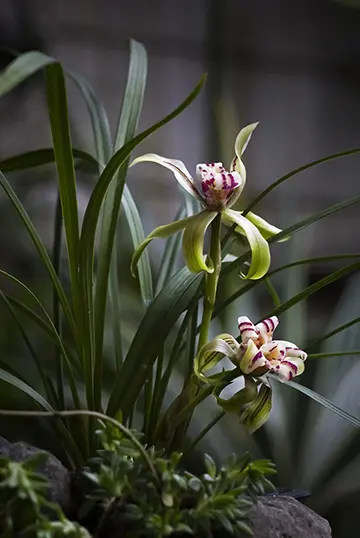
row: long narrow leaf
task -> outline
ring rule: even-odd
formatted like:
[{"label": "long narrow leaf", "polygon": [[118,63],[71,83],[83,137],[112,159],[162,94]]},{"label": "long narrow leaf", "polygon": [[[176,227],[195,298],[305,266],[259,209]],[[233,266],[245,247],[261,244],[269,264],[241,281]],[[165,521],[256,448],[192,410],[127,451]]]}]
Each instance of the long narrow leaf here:
[{"label": "long narrow leaf", "polygon": [[25,226],[42,260],[58,295],[66,318],[72,331],[73,335],[77,336],[77,330],[73,314],[62,286],[57,274],[53,266],[50,258],[46,249],[31,220],[11,186],[4,175],[0,171],[0,184],[9,198]]},{"label": "long narrow leaf", "polygon": [[186,267],[171,278],[149,307],[131,345],[126,358],[118,376],[109,401],[107,412],[113,416],[121,408],[125,417],[129,414],[133,404],[141,390],[149,368],[153,365],[165,340],[178,318],[187,308],[197,291],[202,275],[193,275]]}]

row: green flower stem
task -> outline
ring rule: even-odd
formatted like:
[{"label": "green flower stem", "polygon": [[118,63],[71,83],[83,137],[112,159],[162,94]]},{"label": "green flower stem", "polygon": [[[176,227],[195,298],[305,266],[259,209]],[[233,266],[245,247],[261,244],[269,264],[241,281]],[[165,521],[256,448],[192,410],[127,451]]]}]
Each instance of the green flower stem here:
[{"label": "green flower stem", "polygon": [[213,264],[214,270],[213,272],[205,275],[205,288],[203,314],[202,319],[198,344],[198,353],[203,345],[207,343],[210,325],[216,299],[217,287],[221,269],[221,216],[219,213],[211,224],[211,233],[210,256]]},{"label": "green flower stem", "polygon": [[184,454],[186,454],[192,451],[196,446],[215,425],[226,415],[226,411],[222,411],[216,415],[213,420],[210,421],[201,431],[196,438],[192,440],[185,448]]}]

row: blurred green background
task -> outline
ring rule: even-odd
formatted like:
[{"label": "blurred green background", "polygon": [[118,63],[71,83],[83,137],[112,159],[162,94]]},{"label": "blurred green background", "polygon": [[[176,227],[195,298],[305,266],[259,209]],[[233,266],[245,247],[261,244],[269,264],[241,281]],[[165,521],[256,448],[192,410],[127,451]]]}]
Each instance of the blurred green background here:
[{"label": "blurred green background", "polygon": [[[242,125],[261,121],[245,157],[248,173],[244,204],[282,175],[303,164],[332,153],[360,146],[360,2],[323,0],[132,0],[51,0],[2,0],[0,7],[0,64],[3,69],[12,59],[11,51],[40,50],[61,60],[66,68],[82,74],[95,88],[114,123],[127,74],[129,35],[144,43],[149,55],[149,79],[140,129],[145,128],[173,109],[206,70],[209,76],[205,92],[181,116],[151,137],[138,151],[150,151],[183,160],[191,171],[199,161],[215,160],[231,161],[234,137]],[[359,538],[357,510],[360,499],[360,433],[353,427],[286,386],[277,387],[274,408],[267,426],[250,438],[233,418],[226,417],[200,444],[219,459],[248,448],[256,456],[271,457],[279,467],[278,485],[311,491],[308,504],[330,520],[335,538]],[[278,227],[284,227],[359,192],[360,155],[316,166],[284,184],[261,202],[260,214]],[[360,315],[360,275],[354,275],[328,287],[283,315],[277,337],[288,338],[303,347]],[[1,132],[0,158],[51,145],[42,75],[36,75],[0,101]],[[360,253],[360,212],[355,205],[297,234],[290,243],[272,246],[273,268],[305,257]],[[4,194],[0,192],[0,234],[1,268],[24,280],[45,304],[51,305],[51,292],[42,267],[19,220]],[[356,416],[360,416],[360,357],[347,356],[309,361],[302,381]],[[129,172],[129,183],[144,220],[145,232],[173,218],[179,206],[180,197],[169,174],[158,167],[142,166]],[[47,245],[52,246],[56,195],[55,172],[51,166],[8,176]],[[1,306],[0,360],[22,372],[36,385],[38,381],[30,359],[9,312]],[[121,236],[119,272],[124,299],[125,341],[129,342],[142,316],[136,284],[129,275],[130,244],[127,230]],[[273,281],[283,302],[340,266],[338,261],[302,265],[279,274]],[[214,324],[214,334],[223,331],[236,333],[236,317],[245,314],[257,321],[273,307],[267,290],[260,286],[229,308]],[[29,422],[0,420],[0,434],[13,439],[25,439],[56,450],[44,421]],[[69,83],[69,99],[74,146],[91,151],[91,132],[86,110],[76,89]],[[314,345],[310,352],[352,351],[360,349],[360,328],[355,324],[320,345]],[[24,318],[23,323],[34,346],[51,368],[53,349],[37,328]],[[10,386],[0,383],[0,407],[24,408],[30,403]],[[79,207],[84,208],[95,179],[89,170],[78,170]],[[206,400],[197,413],[191,431],[195,435],[216,413],[216,404]],[[150,246],[154,266],[163,248],[162,241]],[[173,396],[182,386],[181,365],[172,383]],[[227,293],[239,284],[236,280],[227,283]],[[10,284],[1,281],[1,287],[12,294]]]}]

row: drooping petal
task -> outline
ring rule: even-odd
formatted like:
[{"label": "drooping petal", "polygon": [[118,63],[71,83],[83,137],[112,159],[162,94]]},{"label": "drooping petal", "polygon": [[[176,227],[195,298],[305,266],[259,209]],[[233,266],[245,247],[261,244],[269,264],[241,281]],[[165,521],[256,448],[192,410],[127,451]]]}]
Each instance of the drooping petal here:
[{"label": "drooping petal", "polygon": [[233,361],[236,359],[238,350],[240,346],[234,337],[229,334],[221,334],[203,346],[201,348],[194,361],[194,372],[198,379],[205,383],[211,383],[211,377],[206,377],[205,372],[213,368],[225,357],[226,357]]},{"label": "drooping petal", "polygon": [[238,319],[238,326],[241,338],[243,344],[247,344],[249,340],[250,339],[254,341],[258,340],[258,334],[256,330],[255,326],[248,317],[244,316],[240,316]]},{"label": "drooping petal", "polygon": [[281,344],[285,347],[286,355],[288,357],[294,357],[299,358],[303,361],[305,361],[307,357],[307,353],[304,351],[300,349],[293,343],[288,341],[281,340],[277,340],[274,342]]},{"label": "drooping petal", "polygon": [[246,181],[246,170],[241,158],[242,155],[246,149],[249,142],[251,138],[253,132],[257,126],[258,122],[249,125],[242,129],[238,134],[235,141],[235,156],[232,162],[230,167],[231,171],[235,171],[239,173],[243,180]]},{"label": "drooping petal", "polygon": [[173,222],[169,224],[157,227],[151,232],[137,248],[134,253],[131,262],[131,274],[135,277],[135,270],[139,259],[142,253],[151,241],[156,238],[166,238],[173,234],[178,232],[184,229],[192,220],[196,218],[196,216],[192,216],[187,218]]},{"label": "drooping petal", "polygon": [[[266,240],[280,233],[282,230],[274,226],[261,217],[250,211],[246,213],[246,218],[256,226],[262,235]],[[288,237],[282,239],[278,242],[283,242],[289,240],[289,235]]]},{"label": "drooping petal", "polygon": [[153,162],[158,164],[172,171],[176,179],[183,188],[194,197],[203,204],[204,202],[203,198],[196,185],[191,175],[182,161],[173,159],[169,159],[153,153],[148,153],[150,154],[145,154],[136,158],[132,162],[130,166],[143,162]]},{"label": "drooping petal", "polygon": [[275,316],[266,319],[257,324],[255,328],[259,332],[262,339],[264,343],[270,342],[271,341],[273,336],[273,332],[274,332],[279,323],[279,319]]},{"label": "drooping petal", "polygon": [[209,209],[218,211],[228,206],[236,192],[237,198],[241,193],[244,182],[240,176],[236,171],[230,172],[226,171],[222,163],[221,162],[213,163],[206,163],[198,164],[196,170],[197,177],[201,182],[203,196]]},{"label": "drooping petal", "polygon": [[252,255],[251,264],[245,278],[252,279],[260,279],[266,274],[270,266],[271,259],[269,246],[267,242],[256,227],[248,220],[239,213],[228,208],[222,211],[222,215],[237,225],[242,231],[248,240]]},{"label": "drooping petal", "polygon": [[242,411],[243,406],[248,404],[252,402],[257,398],[258,394],[257,384],[255,382],[250,376],[244,376],[245,385],[244,388],[239,391],[231,397],[227,399],[219,397],[224,388],[221,384],[214,390],[214,394],[217,400],[218,405],[222,407],[224,411],[229,412],[233,412],[238,413]]},{"label": "drooping petal", "polygon": [[192,221],[186,226],[183,237],[183,251],[186,264],[190,271],[195,273],[203,271],[211,274],[214,270],[211,259],[207,264],[204,257],[203,250],[205,234],[208,227],[217,215],[217,212],[211,212],[206,210],[192,217]]},{"label": "drooping petal", "polygon": [[262,384],[256,399],[247,406],[240,416],[240,421],[246,428],[250,434],[254,433],[257,430],[265,423],[270,413],[272,405],[272,392],[270,387]]},{"label": "drooping petal", "polygon": [[305,368],[303,359],[298,358],[293,358],[280,361],[272,361],[270,371],[278,376],[280,381],[283,382],[291,381],[294,377],[302,374]]},{"label": "drooping petal", "polygon": [[247,344],[243,346],[245,349],[243,354],[239,361],[239,366],[241,370],[244,374],[248,374],[259,368],[270,368],[271,364],[266,358],[264,354],[258,348],[254,342],[250,338]]}]

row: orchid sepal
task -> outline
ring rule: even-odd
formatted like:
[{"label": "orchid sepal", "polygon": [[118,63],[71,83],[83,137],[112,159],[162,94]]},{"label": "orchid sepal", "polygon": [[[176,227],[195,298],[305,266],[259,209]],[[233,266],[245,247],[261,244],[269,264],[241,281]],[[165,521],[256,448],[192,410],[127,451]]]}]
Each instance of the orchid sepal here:
[{"label": "orchid sepal", "polygon": [[203,271],[211,274],[214,270],[213,263],[215,262],[208,257],[206,261],[203,252],[205,234],[208,227],[217,215],[217,212],[202,211],[202,212],[194,216],[192,221],[185,227],[183,238],[183,252],[186,265],[191,272],[197,273]]},{"label": "orchid sepal", "polygon": [[231,164],[231,170],[234,170],[239,173],[245,184],[246,178],[246,170],[244,165],[241,159],[242,154],[244,153],[249,143],[253,132],[258,125],[259,122],[256,122],[245,127],[241,129],[236,138],[235,143],[235,156]]},{"label": "orchid sepal", "polygon": [[244,275],[244,278],[251,279],[260,279],[266,274],[270,266],[271,259],[269,245],[260,232],[247,218],[243,216],[238,212],[228,208],[222,211],[223,220],[224,219],[232,224],[236,224],[242,231],[243,235],[245,235],[250,246],[252,257],[250,266],[247,275]]},{"label": "orchid sepal", "polygon": [[257,397],[244,409],[240,416],[240,421],[246,428],[249,434],[253,433],[263,426],[267,419],[270,413],[272,405],[272,388],[264,384],[261,384]]},{"label": "orchid sepal", "polygon": [[[279,233],[283,231],[279,228],[271,224],[264,219],[253,212],[250,211],[246,213],[246,217],[250,222],[256,226],[264,238],[267,240],[279,234]],[[287,237],[280,239],[279,242],[283,242],[288,240],[291,236],[287,236]],[[240,233],[240,230],[235,230]],[[243,213],[240,211],[241,215]]]},{"label": "orchid sepal", "polygon": [[191,175],[182,161],[179,160],[166,158],[154,153],[148,153],[134,159],[130,165],[130,167],[142,162],[152,162],[160,165],[172,171],[177,181],[184,189],[201,203],[204,204],[203,198]]},{"label": "orchid sepal", "polygon": [[194,360],[194,373],[200,381],[207,384],[212,384],[215,380],[217,384],[221,379],[217,373],[213,380],[211,375],[206,377],[205,372],[215,367],[225,356],[234,362],[236,361],[238,349],[240,348],[240,345],[232,335],[225,333],[219,335],[214,339],[202,346]]},{"label": "orchid sepal", "polygon": [[132,276],[135,276],[136,268],[138,262],[142,254],[145,249],[153,239],[161,238],[164,239],[176,233],[181,231],[195,219],[198,215],[189,217],[173,222],[169,224],[160,226],[156,228],[139,244],[132,257],[131,264],[130,268]]},{"label": "orchid sepal", "polygon": [[215,388],[213,393],[216,398],[218,405],[226,412],[235,413],[239,414],[244,410],[244,406],[248,405],[256,399],[258,395],[258,389],[257,384],[252,377],[248,376],[244,376],[245,387],[239,391],[229,398],[228,399],[219,397],[221,393],[225,387],[220,385]]}]

